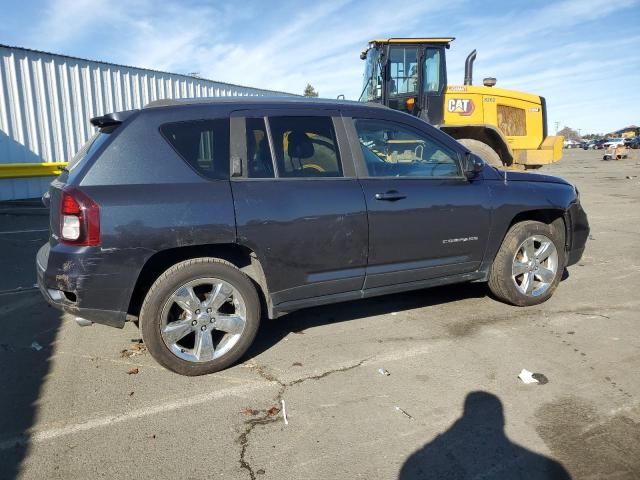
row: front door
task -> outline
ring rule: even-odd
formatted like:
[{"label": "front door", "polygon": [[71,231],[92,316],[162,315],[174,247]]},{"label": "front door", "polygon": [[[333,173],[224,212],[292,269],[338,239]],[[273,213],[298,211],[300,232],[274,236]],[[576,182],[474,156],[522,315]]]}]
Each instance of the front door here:
[{"label": "front door", "polygon": [[366,289],[429,279],[476,271],[482,261],[490,225],[490,209],[488,203],[488,190],[482,181],[469,181],[463,176],[457,152],[423,131],[402,123],[379,119],[354,119],[355,132],[359,141],[366,177],[360,179],[367,205],[369,222],[369,253],[365,284]]}]

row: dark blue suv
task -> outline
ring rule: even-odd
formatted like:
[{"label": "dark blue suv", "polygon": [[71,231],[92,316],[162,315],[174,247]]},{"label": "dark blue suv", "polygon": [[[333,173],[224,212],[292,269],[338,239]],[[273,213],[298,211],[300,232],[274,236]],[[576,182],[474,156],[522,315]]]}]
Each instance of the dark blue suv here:
[{"label": "dark blue suv", "polygon": [[553,294],[566,267],[581,259],[589,229],[577,190],[563,179],[539,174],[500,171],[487,165],[447,135],[412,116],[378,106],[339,101],[235,98],[229,99],[156,102],[140,110],[114,113],[91,119],[98,132],[54,182],[45,198],[50,206],[50,238],[37,255],[38,282],[45,297],[52,304],[75,316],[80,324],[95,322],[122,328],[127,320],[138,322],[149,352],[165,367],[185,375],[205,374],[225,368],[238,360],[253,342],[262,315],[272,318],[306,307],[453,283],[486,282],[496,298],[521,307],[544,302]]}]

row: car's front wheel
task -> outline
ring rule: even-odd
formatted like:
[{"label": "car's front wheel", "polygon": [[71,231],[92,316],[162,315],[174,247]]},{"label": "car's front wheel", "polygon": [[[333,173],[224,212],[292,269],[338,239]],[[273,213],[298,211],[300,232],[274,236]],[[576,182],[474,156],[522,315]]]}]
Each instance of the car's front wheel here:
[{"label": "car's front wheel", "polygon": [[197,258],[176,264],[161,275],[151,287],[142,306],[140,317],[142,337],[150,353],[158,363],[179,374],[192,376],[212,373],[228,367],[238,360],[247,350],[255,338],[259,326],[261,309],[257,292],[251,280],[232,264],[215,258]]},{"label": "car's front wheel", "polygon": [[519,306],[528,306],[543,303],[552,296],[560,281],[566,265],[564,243],[564,232],[555,224],[547,224],[535,221],[524,221],[513,225],[506,235],[497,254],[492,267],[489,280],[489,286],[493,294],[500,299],[508,303]]}]

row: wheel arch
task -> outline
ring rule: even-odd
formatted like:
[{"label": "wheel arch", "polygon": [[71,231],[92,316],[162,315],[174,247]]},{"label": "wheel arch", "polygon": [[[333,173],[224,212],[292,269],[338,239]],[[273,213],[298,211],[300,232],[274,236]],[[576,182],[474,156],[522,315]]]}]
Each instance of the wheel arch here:
[{"label": "wheel arch", "polygon": [[513,154],[504,135],[496,128],[486,125],[449,126],[440,126],[441,130],[456,139],[470,138],[485,143],[495,150],[505,165],[511,165],[514,160]]},{"label": "wheel arch", "polygon": [[130,300],[127,313],[135,317],[139,315],[145,297],[151,286],[162,273],[177,263],[194,258],[205,257],[217,258],[231,263],[249,277],[255,285],[262,305],[266,310],[269,318],[273,318],[273,309],[264,271],[262,265],[255,252],[247,247],[236,243],[228,243],[226,244],[215,244],[184,246],[171,248],[157,252],[147,259],[138,276]]},{"label": "wheel arch", "polygon": [[508,231],[516,224],[525,221],[536,221],[547,224],[562,233],[565,247],[565,252],[568,248],[569,232],[569,223],[566,218],[566,210],[550,208],[549,209],[542,209],[528,210],[517,213],[513,218],[503,233],[501,242],[503,241]]}]

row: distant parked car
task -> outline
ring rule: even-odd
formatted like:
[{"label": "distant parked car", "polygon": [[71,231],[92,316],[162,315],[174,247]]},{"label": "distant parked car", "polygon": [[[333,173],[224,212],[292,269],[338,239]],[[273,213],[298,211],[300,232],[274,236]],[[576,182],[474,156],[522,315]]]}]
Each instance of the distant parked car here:
[{"label": "distant parked car", "polygon": [[624,145],[628,148],[635,149],[639,149],[640,147],[640,137],[634,137],[632,138],[626,138],[624,141]]},{"label": "distant parked car", "polygon": [[604,148],[603,145],[607,140],[605,139],[601,139],[597,140],[594,140],[592,144],[589,147],[589,149],[599,150]]},{"label": "distant parked car", "polygon": [[625,146],[625,142],[623,138],[612,138],[603,143],[603,148],[616,148],[621,146]]},{"label": "distant parked car", "polygon": [[564,143],[564,148],[568,149],[579,148],[580,144],[580,143],[574,140],[565,140]]}]

